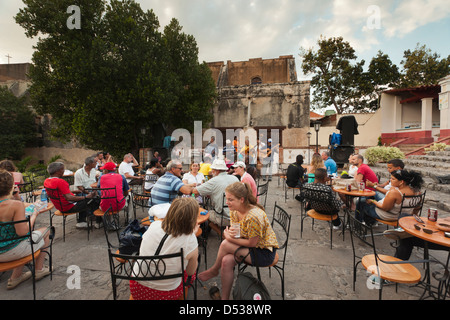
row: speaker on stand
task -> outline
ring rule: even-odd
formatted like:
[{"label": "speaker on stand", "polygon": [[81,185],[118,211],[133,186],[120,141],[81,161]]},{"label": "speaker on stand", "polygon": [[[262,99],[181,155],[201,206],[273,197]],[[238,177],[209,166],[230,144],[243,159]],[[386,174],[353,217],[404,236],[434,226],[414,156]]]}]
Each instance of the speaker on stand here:
[{"label": "speaker on stand", "polygon": [[348,163],[348,159],[350,155],[354,153],[354,146],[349,146],[339,145],[335,147],[332,146],[330,149],[330,156],[336,163],[337,164],[341,166],[344,164]]}]

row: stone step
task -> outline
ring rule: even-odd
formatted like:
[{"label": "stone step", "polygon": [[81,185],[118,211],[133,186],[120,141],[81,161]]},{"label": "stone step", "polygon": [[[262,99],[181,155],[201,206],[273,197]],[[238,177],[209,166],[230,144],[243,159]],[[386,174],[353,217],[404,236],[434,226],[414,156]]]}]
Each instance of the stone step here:
[{"label": "stone step", "polygon": [[421,168],[428,169],[432,171],[436,171],[434,170],[437,169],[444,172],[433,172],[433,174],[446,174],[450,173],[450,162],[440,161],[432,161],[424,159],[416,158],[407,158],[409,159],[404,159],[405,167],[414,168]]},{"label": "stone step", "polygon": [[431,162],[446,163],[450,163],[450,155],[448,156],[443,156],[439,154],[435,154],[430,152],[430,153],[423,155],[412,155],[408,157],[405,161],[416,160],[423,160]]}]

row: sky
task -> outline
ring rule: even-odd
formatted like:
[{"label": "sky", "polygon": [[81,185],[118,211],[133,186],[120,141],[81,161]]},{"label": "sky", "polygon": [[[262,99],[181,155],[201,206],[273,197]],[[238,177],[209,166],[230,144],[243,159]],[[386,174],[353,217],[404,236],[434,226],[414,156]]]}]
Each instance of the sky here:
[{"label": "sky", "polygon": [[[296,59],[298,80],[309,80],[312,76],[301,74],[301,49],[317,48],[317,42],[322,35],[327,38],[341,36],[356,50],[357,61],[364,59],[366,67],[379,50],[388,55],[399,68],[405,49],[415,50],[417,42],[446,58],[450,53],[450,4],[448,0],[291,0],[136,0],[143,10],[153,10],[158,17],[162,29],[173,17],[178,20],[185,33],[193,35],[199,45],[199,62],[230,61],[244,61],[253,58],[270,59],[285,55],[293,55]],[[16,24],[13,18],[24,5],[21,0],[0,0],[0,63],[8,63],[7,55],[11,56],[10,63],[18,63],[31,62],[33,47],[37,40],[26,38],[23,28]],[[75,5],[78,0],[72,0]]]}]

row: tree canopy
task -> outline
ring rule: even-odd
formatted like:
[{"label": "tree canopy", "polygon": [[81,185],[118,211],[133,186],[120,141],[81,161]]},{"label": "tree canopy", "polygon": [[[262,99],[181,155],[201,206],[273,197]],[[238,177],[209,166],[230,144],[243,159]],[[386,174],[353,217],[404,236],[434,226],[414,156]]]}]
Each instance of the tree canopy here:
[{"label": "tree canopy", "polygon": [[313,90],[312,109],[321,109],[333,106],[338,114],[353,112],[360,112],[373,111],[379,108],[379,101],[382,91],[391,88],[406,87],[435,84],[442,78],[450,73],[450,56],[441,60],[438,54],[423,46],[417,45],[416,49],[412,51],[408,50],[404,51],[404,59],[401,63],[404,69],[400,71],[387,55],[380,51],[371,60],[366,71],[364,71],[365,60],[358,61],[354,49],[342,37],[330,38],[319,37],[317,50],[300,48],[303,60],[302,69],[305,74],[312,74],[311,86]]},{"label": "tree canopy", "polygon": [[194,120],[209,122],[212,117],[212,109],[216,92],[210,72],[205,63],[199,63],[197,44],[193,36],[184,34],[176,18],[161,33],[158,19],[152,9],[144,12],[134,0],[77,0],[80,11],[80,28],[69,28],[67,8],[74,3],[69,0],[42,1],[38,0],[24,0],[25,6],[15,17],[17,23],[23,27],[28,38],[40,36],[33,57],[33,64],[30,70],[31,85],[30,90],[32,104],[39,114],[50,114],[52,118],[52,135],[64,141],[74,137],[87,148],[107,150],[118,156],[138,149],[140,145],[141,129],[161,124],[186,128],[192,127]]},{"label": "tree canopy", "polygon": [[0,135],[2,143],[2,147],[0,149],[0,159],[20,159],[23,153],[23,150],[28,142],[32,141],[35,136],[36,130],[35,132],[34,114],[26,104],[24,97],[18,98],[4,86],[0,86],[0,117],[1,121],[0,126]]}]

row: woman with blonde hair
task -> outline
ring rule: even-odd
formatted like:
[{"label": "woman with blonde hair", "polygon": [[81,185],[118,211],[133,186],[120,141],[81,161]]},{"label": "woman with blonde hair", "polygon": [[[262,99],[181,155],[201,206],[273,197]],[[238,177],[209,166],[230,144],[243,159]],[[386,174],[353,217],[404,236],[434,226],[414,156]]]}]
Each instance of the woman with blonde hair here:
[{"label": "woman with blonde hair", "polygon": [[221,274],[222,290],[222,299],[228,300],[230,295],[232,286],[234,279],[234,268],[236,264],[235,255],[236,251],[239,259],[244,259],[245,262],[263,267],[268,266],[274,261],[278,244],[275,234],[268,219],[263,207],[257,203],[249,184],[240,182],[236,182],[228,186],[225,191],[226,198],[226,202],[230,210],[230,221],[231,225],[238,223],[240,228],[240,236],[237,238],[237,229],[227,227],[224,231],[224,239],[219,248],[216,260],[213,266],[207,270],[199,274],[199,279],[205,281]]},{"label": "woman with blonde hair", "polygon": [[[141,256],[153,256],[162,240],[165,235],[168,235],[159,254],[162,255],[177,253],[182,247],[185,261],[184,282],[189,276],[193,276],[191,282],[195,280],[195,273],[197,269],[198,245],[196,234],[199,228],[197,221],[199,206],[196,200],[192,198],[177,198],[172,203],[166,215],[163,220],[157,220],[153,221],[143,236],[139,254]],[[138,281],[130,280],[130,292],[134,300],[177,300],[183,293],[183,282],[178,278],[153,281]],[[165,270],[161,271],[167,275],[181,272],[181,267],[178,259],[166,259],[164,264]],[[135,272],[139,274],[139,264],[135,264]]]},{"label": "woman with blonde hair", "polygon": [[320,154],[318,153],[314,153],[312,157],[311,162],[309,165],[304,165],[305,170],[306,168],[306,173],[308,177],[308,183],[313,183],[315,178],[314,174],[317,168],[325,168],[325,166],[322,158]]}]

